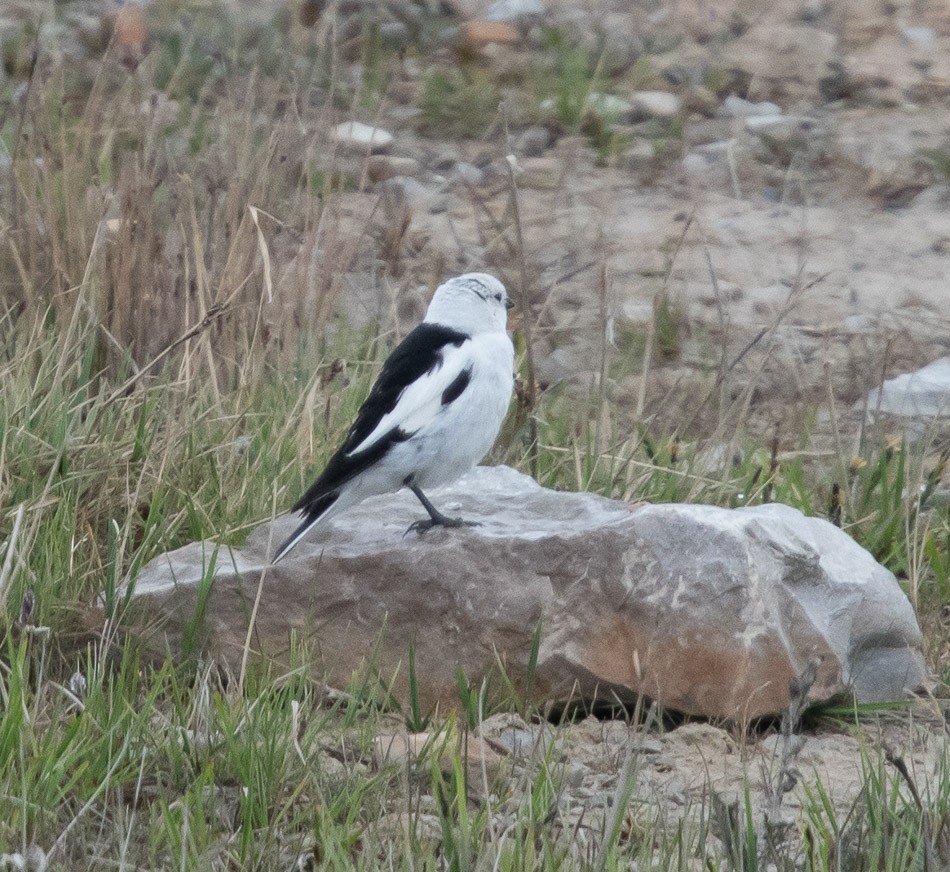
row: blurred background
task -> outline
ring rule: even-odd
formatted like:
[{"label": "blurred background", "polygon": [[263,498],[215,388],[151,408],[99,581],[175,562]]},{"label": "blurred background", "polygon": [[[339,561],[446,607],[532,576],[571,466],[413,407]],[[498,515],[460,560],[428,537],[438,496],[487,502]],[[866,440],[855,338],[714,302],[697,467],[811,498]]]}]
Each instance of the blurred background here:
[{"label": "blurred background", "polygon": [[301,338],[324,338],[343,318],[350,329],[372,324],[402,332],[414,324],[434,286],[448,274],[474,268],[496,271],[525,304],[535,382],[584,395],[609,391],[612,414],[706,437],[723,420],[719,414],[684,417],[681,409],[703,403],[714,379],[718,412],[740,409],[762,428],[801,417],[831,395],[847,410],[884,377],[922,365],[946,352],[948,329],[946,271],[950,161],[950,9],[942,2],[671,0],[582,4],[542,0],[183,2],[8,2],[0,17],[3,63],[0,305],[10,314],[52,306],[61,322],[77,296],[101,326],[100,354],[114,365],[128,355],[140,367],[216,307],[214,365],[225,368],[250,345],[272,362],[298,359]]}]

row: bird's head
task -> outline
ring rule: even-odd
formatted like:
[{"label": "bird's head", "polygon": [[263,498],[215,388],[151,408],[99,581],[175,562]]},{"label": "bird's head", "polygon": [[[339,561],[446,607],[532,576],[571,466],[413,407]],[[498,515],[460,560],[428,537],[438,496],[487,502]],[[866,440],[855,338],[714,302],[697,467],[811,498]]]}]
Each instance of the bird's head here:
[{"label": "bird's head", "polygon": [[426,314],[425,321],[444,325],[468,334],[490,331],[505,331],[507,324],[507,312],[513,305],[503,284],[494,276],[484,273],[468,273],[447,280],[437,288]]}]

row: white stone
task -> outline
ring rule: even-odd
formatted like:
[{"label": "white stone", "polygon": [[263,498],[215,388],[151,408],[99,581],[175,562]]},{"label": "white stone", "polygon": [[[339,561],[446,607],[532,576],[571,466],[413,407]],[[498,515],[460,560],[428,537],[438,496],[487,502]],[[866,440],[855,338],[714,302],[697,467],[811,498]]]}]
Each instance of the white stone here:
[{"label": "white stone", "polygon": [[932,48],[936,40],[936,36],[935,32],[932,28],[924,26],[905,26],[900,29],[901,34],[906,41],[918,47],[925,48]]},{"label": "white stone", "polygon": [[591,92],[585,100],[585,109],[609,120],[626,120],[631,114],[634,107],[629,101],[615,95],[597,92]]},{"label": "white stone", "polygon": [[376,153],[384,151],[390,147],[394,140],[393,135],[381,127],[375,127],[356,121],[342,122],[334,128],[334,135],[340,146],[346,149],[368,151],[372,153]]},{"label": "white stone", "polygon": [[781,108],[776,104],[770,101],[756,102],[749,101],[734,95],[729,95],[723,100],[718,113],[721,117],[739,117],[778,116],[782,114]]},{"label": "white stone", "polygon": [[682,109],[682,99],[674,94],[662,91],[638,91],[632,95],[631,100],[634,110],[653,117],[662,118],[672,118],[679,114]]}]

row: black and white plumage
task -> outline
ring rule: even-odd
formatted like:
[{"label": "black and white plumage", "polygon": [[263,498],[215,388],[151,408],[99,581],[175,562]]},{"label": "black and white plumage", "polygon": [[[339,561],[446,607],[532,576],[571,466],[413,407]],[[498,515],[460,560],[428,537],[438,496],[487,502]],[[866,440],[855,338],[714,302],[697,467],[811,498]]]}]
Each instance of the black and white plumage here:
[{"label": "black and white plumage", "polygon": [[409,487],[427,510],[429,518],[410,527],[421,532],[434,525],[459,526],[465,522],[440,514],[422,490],[450,483],[480,461],[491,448],[508,409],[513,387],[514,348],[506,331],[507,311],[512,306],[504,285],[490,274],[471,273],[447,280],[436,291],[424,320],[391,353],[343,442],[315,482],[292,508],[303,516],[300,524],[276,552],[272,562],[278,563],[312,528],[369,497]]}]

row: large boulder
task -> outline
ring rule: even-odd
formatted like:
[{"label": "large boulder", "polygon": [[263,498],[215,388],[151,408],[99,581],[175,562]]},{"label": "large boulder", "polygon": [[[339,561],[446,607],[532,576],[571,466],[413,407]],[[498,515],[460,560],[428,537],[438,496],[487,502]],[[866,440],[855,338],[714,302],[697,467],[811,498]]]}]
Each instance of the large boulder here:
[{"label": "large boulder", "polygon": [[[700,505],[630,505],[589,494],[554,492],[508,467],[480,467],[432,497],[442,510],[480,522],[480,527],[403,534],[424,513],[408,492],[365,501],[298,546],[281,564],[269,567],[269,556],[297,522],[287,515],[256,530],[241,549],[199,541],[156,558],[138,574],[128,617],[154,653],[177,656],[185,638],[194,639],[195,614],[203,615],[202,645],[236,670],[243,653],[250,615],[264,573],[252,640],[253,654],[286,662],[293,633],[312,650],[314,669],[332,685],[344,686],[369,660],[399,699],[408,697],[410,641],[414,639],[416,680],[423,705],[457,706],[457,665],[474,683],[502,663],[511,680],[525,682],[537,626],[542,634],[531,688],[538,697],[555,700],[583,697],[631,701],[641,694],[677,711],[742,720],[781,711],[788,705],[790,683],[814,661],[818,675],[808,694],[812,702],[850,691],[861,702],[898,699],[925,680],[920,633],[912,608],[893,575],[837,527],[778,504],[732,510]],[[214,553],[216,568],[210,591],[202,584]]]}]

